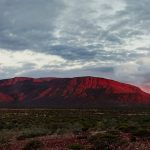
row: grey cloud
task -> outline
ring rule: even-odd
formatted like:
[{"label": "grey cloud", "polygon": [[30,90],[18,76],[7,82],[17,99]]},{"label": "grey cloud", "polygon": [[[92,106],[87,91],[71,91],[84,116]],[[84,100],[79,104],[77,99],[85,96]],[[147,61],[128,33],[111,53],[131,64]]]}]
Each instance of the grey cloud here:
[{"label": "grey cloud", "polygon": [[64,45],[59,45],[51,47],[51,51],[50,49],[49,53],[61,56],[68,60],[73,60],[84,59],[86,60],[91,59],[95,57],[96,53],[95,51],[90,51],[87,49],[83,47],[71,47]]},{"label": "grey cloud", "polygon": [[107,74],[105,73],[109,73],[113,74],[114,72],[114,67],[112,66],[108,67],[110,66],[105,66],[107,67],[91,67],[93,68],[90,67],[86,69],[83,69],[87,71],[87,70],[93,72],[102,73]]},{"label": "grey cloud", "polygon": [[[89,49],[89,47],[82,44],[87,43],[92,45],[94,42],[103,44],[105,42],[116,44],[120,44],[121,40],[118,35],[116,35],[108,31],[104,30],[96,23],[94,25],[93,21],[95,21],[93,16],[91,16],[91,22],[87,15],[93,15],[95,12],[94,8],[90,8],[91,2],[83,1],[84,2],[80,7],[77,2],[71,1],[67,3],[63,1],[54,0],[48,1],[37,0],[36,2],[32,0],[22,1],[15,0],[9,1],[7,0],[3,1],[1,0],[0,3],[1,8],[6,8],[1,10],[0,20],[2,20],[0,24],[0,35],[1,33],[0,42],[0,47],[11,50],[18,50],[31,49],[35,51],[40,51],[44,53],[49,53],[58,55],[70,60],[71,59],[88,59],[93,58],[98,52],[93,49]],[[56,37],[54,33],[60,30],[60,37]],[[102,7],[107,7],[107,10],[110,6],[103,3]],[[52,45],[56,43],[60,43],[57,47]],[[65,14],[69,8],[69,13]],[[96,48],[99,49],[98,43]]]},{"label": "grey cloud", "polygon": [[[121,32],[122,37],[128,38],[139,35],[144,35],[146,30],[146,32],[148,31],[150,32],[149,24],[150,20],[150,14],[149,16],[150,11],[149,6],[150,8],[150,1],[148,0],[139,1],[135,0],[125,0],[126,4],[126,9],[118,12],[113,16],[112,15],[112,19],[116,19],[115,18],[118,20],[111,26],[110,25],[110,30],[113,30],[118,31],[118,29],[120,34]],[[124,34],[125,36],[122,35]]]},{"label": "grey cloud", "polygon": [[6,0],[4,1],[0,0],[0,21],[1,19],[0,26],[0,32],[1,36],[0,41],[0,47],[3,48],[15,50],[24,49],[43,49],[42,45],[44,45],[45,40],[48,41],[52,40],[51,32],[55,29],[55,21],[65,6],[62,2],[56,0],[46,1],[48,0],[41,1],[43,0],[28,0],[24,1],[12,0],[13,1]]},{"label": "grey cloud", "polygon": [[[150,0],[144,0],[140,1],[134,0],[125,0],[113,1],[119,3],[125,3],[125,7],[120,7],[115,10],[116,6],[113,5],[111,0],[105,2],[101,0],[75,0],[77,1],[69,0],[23,0],[25,1],[17,0],[0,0],[0,48],[2,48],[13,52],[28,49],[38,52],[49,54],[57,55],[65,59],[67,64],[73,64],[73,62],[78,61],[82,64],[95,62],[95,66],[90,65],[77,70],[64,71],[64,73],[61,71],[62,76],[85,75],[105,76],[115,78],[113,79],[118,79],[118,75],[116,78],[116,66],[123,63],[132,62],[138,65],[137,72],[130,74],[127,70],[126,75],[120,74],[119,80],[124,80],[129,74],[131,75],[130,80],[134,82],[137,80],[144,83],[144,78],[149,79],[148,77],[150,70],[147,64],[136,61],[141,60],[145,57],[146,58],[150,57],[149,49],[150,45],[145,42],[145,46],[138,44],[132,47],[132,43],[129,41],[142,40],[144,36],[149,37],[150,31],[149,22],[150,24]],[[39,69],[35,70],[35,66],[30,61],[29,64],[25,64],[22,69],[24,75],[35,76],[54,76],[61,72],[55,70],[44,71]],[[5,68],[3,76],[10,76],[15,72],[19,72],[22,70],[16,70]],[[49,66],[45,63],[45,68],[56,67],[63,68],[63,66]]]}]

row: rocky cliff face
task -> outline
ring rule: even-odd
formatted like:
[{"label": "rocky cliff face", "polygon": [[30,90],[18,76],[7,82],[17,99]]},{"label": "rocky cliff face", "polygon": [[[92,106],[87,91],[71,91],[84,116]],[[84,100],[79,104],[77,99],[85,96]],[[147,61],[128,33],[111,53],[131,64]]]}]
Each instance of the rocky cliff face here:
[{"label": "rocky cliff face", "polygon": [[15,106],[33,106],[38,107],[42,106],[63,107],[92,107],[111,106],[127,105],[146,104],[150,104],[150,94],[147,94],[137,87],[115,81],[102,78],[92,77],[87,77],[65,78],[40,78],[36,79],[32,78],[17,77],[17,78],[8,79],[4,80],[0,80],[0,107]]}]

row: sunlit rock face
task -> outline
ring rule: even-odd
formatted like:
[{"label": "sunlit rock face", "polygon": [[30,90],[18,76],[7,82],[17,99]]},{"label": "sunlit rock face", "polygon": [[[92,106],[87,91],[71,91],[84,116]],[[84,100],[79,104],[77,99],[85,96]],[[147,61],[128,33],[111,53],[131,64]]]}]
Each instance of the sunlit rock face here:
[{"label": "sunlit rock face", "polygon": [[64,78],[38,78],[38,79],[22,77],[18,77],[16,78],[8,79],[4,80],[0,80],[0,101],[1,107],[9,107],[13,106],[22,107],[29,106],[36,107],[40,107],[44,106],[49,107],[88,107],[115,106],[145,105],[150,105],[150,94],[145,93],[139,88],[135,86],[107,79],[94,77],[86,77]]}]

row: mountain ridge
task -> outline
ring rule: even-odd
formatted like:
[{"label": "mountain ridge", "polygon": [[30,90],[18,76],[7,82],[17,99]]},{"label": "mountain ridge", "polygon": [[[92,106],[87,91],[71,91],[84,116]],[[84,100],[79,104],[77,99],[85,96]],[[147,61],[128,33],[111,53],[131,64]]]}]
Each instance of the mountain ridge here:
[{"label": "mountain ridge", "polygon": [[9,79],[0,80],[0,106],[28,106],[48,106],[61,107],[59,106],[66,107],[74,107],[72,106],[78,107],[82,106],[89,107],[95,107],[95,106],[99,107],[105,105],[135,105],[137,104],[141,105],[145,105],[150,104],[150,94],[143,91],[138,87],[129,84],[123,83],[109,79],[89,76],[83,76],[85,77],[62,78],[53,77],[39,78],[17,77]]}]

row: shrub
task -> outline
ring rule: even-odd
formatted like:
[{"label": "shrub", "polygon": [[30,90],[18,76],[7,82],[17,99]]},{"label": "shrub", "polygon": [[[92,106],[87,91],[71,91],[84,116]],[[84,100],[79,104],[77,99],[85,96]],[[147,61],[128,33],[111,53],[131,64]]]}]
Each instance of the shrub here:
[{"label": "shrub", "polygon": [[143,137],[142,138],[146,137],[150,137],[150,130],[146,129],[140,129],[138,130],[133,132],[132,135],[139,137]]},{"label": "shrub", "polygon": [[32,138],[40,136],[43,136],[48,134],[48,131],[47,130],[39,129],[28,129],[26,130],[25,130],[22,132],[21,133],[17,138],[17,140],[23,140],[27,138]]},{"label": "shrub", "polygon": [[124,132],[128,132],[129,133],[137,131],[139,127],[135,125],[124,125],[126,124],[122,125],[119,127],[119,131],[120,130]]},{"label": "shrub", "polygon": [[83,147],[79,144],[71,144],[71,146],[70,144],[68,148],[71,150],[81,150],[82,148]]},{"label": "shrub", "polygon": [[9,139],[8,138],[4,136],[0,136],[0,147],[4,147],[3,148],[8,146],[9,144]]},{"label": "shrub", "polygon": [[31,140],[33,141],[29,141],[24,147],[23,150],[41,150],[44,146],[44,145],[41,141],[35,140]]},{"label": "shrub", "polygon": [[82,132],[86,132],[90,129],[87,127],[83,127],[82,130]]},{"label": "shrub", "polygon": [[136,142],[136,137],[132,135],[131,134],[130,141],[132,142]]},{"label": "shrub", "polygon": [[83,127],[80,123],[76,123],[72,125],[71,129],[75,135],[81,134],[82,133],[82,129]]}]

